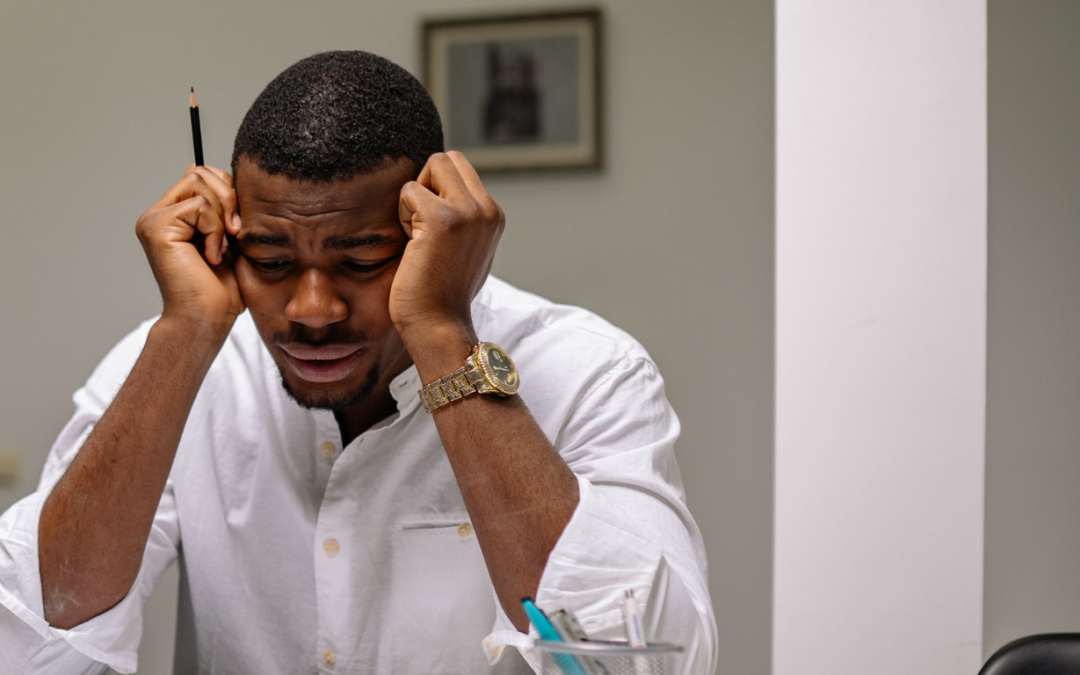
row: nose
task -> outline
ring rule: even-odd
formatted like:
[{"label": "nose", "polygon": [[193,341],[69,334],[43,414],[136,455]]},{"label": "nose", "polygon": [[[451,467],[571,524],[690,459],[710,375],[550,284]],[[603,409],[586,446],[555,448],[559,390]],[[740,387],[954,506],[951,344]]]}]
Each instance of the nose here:
[{"label": "nose", "polygon": [[320,328],[346,319],[348,315],[348,306],[338,295],[329,279],[316,268],[307,271],[299,278],[285,310],[286,317],[291,321],[313,328]]}]

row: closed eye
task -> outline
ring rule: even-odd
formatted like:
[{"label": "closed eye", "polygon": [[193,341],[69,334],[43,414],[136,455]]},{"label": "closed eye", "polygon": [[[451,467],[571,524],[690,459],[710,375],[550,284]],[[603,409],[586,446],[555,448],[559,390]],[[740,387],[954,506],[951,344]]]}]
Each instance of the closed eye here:
[{"label": "closed eye", "polygon": [[362,263],[354,261],[344,261],[341,263],[343,267],[351,272],[358,273],[364,273],[374,271],[380,269],[399,257],[399,254],[374,263]]},{"label": "closed eye", "polygon": [[259,271],[267,273],[271,273],[280,271],[284,269],[290,264],[289,261],[278,260],[262,261],[247,257],[249,264],[254,268]]}]

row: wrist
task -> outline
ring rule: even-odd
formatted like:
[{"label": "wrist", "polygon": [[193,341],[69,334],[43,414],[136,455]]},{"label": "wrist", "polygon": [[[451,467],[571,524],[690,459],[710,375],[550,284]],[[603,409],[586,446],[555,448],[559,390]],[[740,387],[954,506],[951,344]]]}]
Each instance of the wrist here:
[{"label": "wrist", "polygon": [[151,329],[147,340],[157,340],[183,346],[188,352],[209,354],[211,361],[223,345],[232,329],[234,320],[217,321],[163,313]]},{"label": "wrist", "polygon": [[431,325],[423,327],[415,326],[406,334],[402,334],[402,339],[416,367],[422,383],[428,383],[443,377],[462,367],[478,341],[472,327],[453,323]]}]

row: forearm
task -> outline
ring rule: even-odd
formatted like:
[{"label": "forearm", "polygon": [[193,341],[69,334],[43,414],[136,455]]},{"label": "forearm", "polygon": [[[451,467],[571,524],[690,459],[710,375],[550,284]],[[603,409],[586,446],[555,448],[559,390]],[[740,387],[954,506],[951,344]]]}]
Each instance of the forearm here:
[{"label": "forearm", "polygon": [[55,627],[70,628],[109,609],[127,594],[138,573],[144,548],[190,408],[209,367],[224,339],[223,328],[162,319],[151,329],[142,352],[128,378],[44,504],[38,529],[39,561],[45,619]]},{"label": "forearm", "polygon": [[[578,486],[575,476],[543,433],[520,398],[471,395],[438,409],[432,414],[478,538],[494,588],[507,615],[519,630],[526,631],[529,622],[520,604],[521,598],[535,595],[549,555],[578,504]],[[468,353],[471,334],[435,341],[437,348],[411,348],[422,382],[432,381],[459,367]]]},{"label": "forearm", "polygon": [[[495,590],[505,611],[518,629],[524,631],[529,624],[520,603],[522,597],[535,595],[548,558],[578,504],[578,486],[574,475],[544,434],[521,399],[474,394],[432,411],[433,417],[472,522]],[[398,217],[409,239],[390,290],[389,313],[424,385],[460,369],[477,339],[472,327],[471,303],[486,280],[505,221],[502,210],[488,195],[474,169],[459,152],[432,154],[416,180],[402,186]]]}]

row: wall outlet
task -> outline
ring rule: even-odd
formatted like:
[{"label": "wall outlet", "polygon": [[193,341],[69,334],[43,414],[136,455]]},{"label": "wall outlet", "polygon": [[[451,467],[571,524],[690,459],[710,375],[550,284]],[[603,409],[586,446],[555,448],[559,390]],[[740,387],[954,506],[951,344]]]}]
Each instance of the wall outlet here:
[{"label": "wall outlet", "polygon": [[9,449],[0,449],[0,486],[11,486],[19,481],[21,469],[21,456],[18,451]]}]

